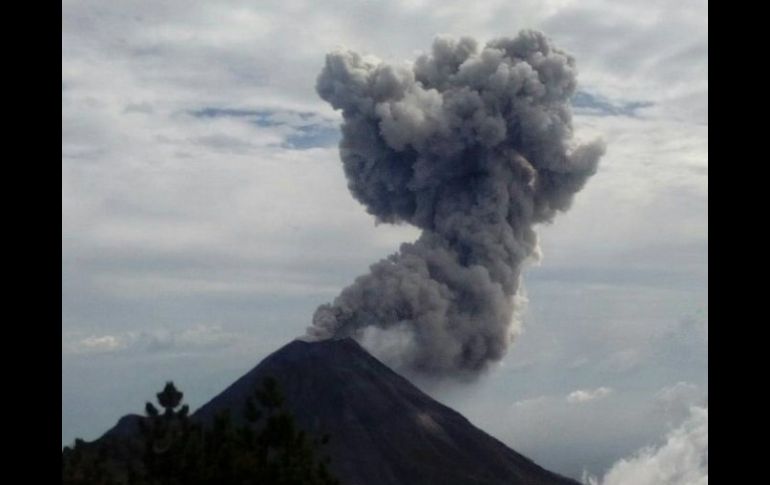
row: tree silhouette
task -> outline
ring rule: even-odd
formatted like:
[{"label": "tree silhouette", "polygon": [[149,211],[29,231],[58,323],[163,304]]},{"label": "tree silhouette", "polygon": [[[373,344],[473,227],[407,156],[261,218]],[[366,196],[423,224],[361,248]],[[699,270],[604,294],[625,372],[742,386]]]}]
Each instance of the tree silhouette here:
[{"label": "tree silhouette", "polygon": [[73,448],[65,447],[62,452],[62,482],[69,485],[91,484],[106,485],[120,484],[138,485],[339,485],[328,470],[328,459],[318,458],[318,450],[329,438],[313,439],[297,427],[294,418],[284,407],[284,399],[276,379],[266,378],[244,404],[243,419],[236,424],[228,410],[216,416],[211,425],[206,427],[190,419],[188,405],[182,405],[183,394],[170,381],[156,396],[162,412],[151,402],[146,403],[145,416],[139,420],[139,432],[129,436],[116,436],[90,443],[77,439]]},{"label": "tree silhouette", "polygon": [[186,469],[188,461],[194,457],[189,455],[191,435],[195,431],[189,419],[189,406],[185,405],[176,410],[180,405],[184,394],[177,390],[172,382],[167,382],[163,390],[156,394],[157,401],[164,410],[162,415],[152,403],[147,402],[145,408],[147,418],[139,422],[139,428],[144,440],[143,464],[146,475],[160,483],[169,485],[187,482],[179,482],[185,477],[180,473]]}]

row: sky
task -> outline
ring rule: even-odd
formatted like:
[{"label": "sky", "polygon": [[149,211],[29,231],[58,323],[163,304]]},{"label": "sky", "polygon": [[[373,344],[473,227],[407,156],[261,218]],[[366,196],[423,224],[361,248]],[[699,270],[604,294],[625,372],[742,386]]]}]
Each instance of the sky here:
[{"label": "sky", "polygon": [[342,46],[396,63],[415,59],[439,35],[472,36],[482,42],[530,28],[541,30],[577,59],[579,89],[572,101],[576,136],[587,141],[601,135],[608,147],[598,170],[569,210],[538,230],[544,258],[525,270],[523,331],[504,359],[475,383],[462,385],[419,383],[436,398],[466,415],[473,423],[547,468],[592,483],[707,483],[708,307],[708,6],[706,1],[486,1],[474,2],[430,1],[93,2],[64,0],[62,10],[62,444],[98,437],[126,413],[139,412],[166,380],[173,379],[195,409],[276,349],[305,331],[317,306],[328,301],[371,265],[420,233],[411,226],[377,225],[347,190],[337,147],[341,115],[317,96],[314,86],[326,53]]}]

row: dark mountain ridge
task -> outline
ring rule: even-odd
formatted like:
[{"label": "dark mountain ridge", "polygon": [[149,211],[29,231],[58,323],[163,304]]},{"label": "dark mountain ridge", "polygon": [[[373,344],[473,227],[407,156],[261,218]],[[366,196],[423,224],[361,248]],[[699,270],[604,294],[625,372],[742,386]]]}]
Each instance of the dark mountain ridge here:
[{"label": "dark mountain ridge", "polygon": [[287,409],[292,412],[301,428],[314,435],[329,434],[332,438],[324,450],[331,458],[331,469],[344,485],[451,485],[576,484],[577,482],[549,472],[474,426],[463,416],[433,399],[365,351],[355,340],[348,338],[315,342],[293,341],[267,357],[258,365],[194,413],[193,417],[205,423],[211,422],[217,413],[228,409],[233,417],[240,417],[247,398],[266,376],[276,378],[285,397]]},{"label": "dark mountain ridge", "polygon": [[[285,401],[284,406],[294,417],[298,426],[316,438],[328,434],[330,439],[321,452],[331,458],[330,469],[343,485],[579,485],[574,481],[546,470],[476,427],[460,414],[433,399],[368,353],[352,338],[315,342],[293,341],[270,355],[193,414],[190,418],[206,425],[211,424],[219,413],[228,412],[236,423],[245,424],[244,411],[246,402],[268,377],[276,379]],[[138,430],[142,415],[126,415],[97,441],[119,443],[120,460],[130,460],[139,451]]]}]

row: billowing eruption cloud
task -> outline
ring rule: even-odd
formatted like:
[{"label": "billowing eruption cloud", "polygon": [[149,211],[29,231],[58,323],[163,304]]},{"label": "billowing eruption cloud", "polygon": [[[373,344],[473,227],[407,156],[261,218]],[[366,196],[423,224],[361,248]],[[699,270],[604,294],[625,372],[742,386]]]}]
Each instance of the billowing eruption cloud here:
[{"label": "billowing eruption cloud", "polygon": [[494,39],[481,49],[473,38],[437,38],[430,54],[422,55],[412,64],[392,65],[348,51],[329,53],[316,85],[320,96],[343,114],[341,156],[350,191],[379,222],[412,224],[423,231],[415,242],[402,244],[398,252],[375,264],[329,304],[318,307],[307,335],[312,338],[361,337],[368,328],[409,337],[398,360],[412,370],[435,375],[473,375],[503,357],[514,333],[514,304],[523,262],[537,255],[537,237],[532,225],[550,221],[558,211],[567,210],[574,196],[596,170],[605,146],[599,141],[583,145],[574,143],[569,100],[576,88],[575,61],[537,31],[523,31],[515,38]]}]

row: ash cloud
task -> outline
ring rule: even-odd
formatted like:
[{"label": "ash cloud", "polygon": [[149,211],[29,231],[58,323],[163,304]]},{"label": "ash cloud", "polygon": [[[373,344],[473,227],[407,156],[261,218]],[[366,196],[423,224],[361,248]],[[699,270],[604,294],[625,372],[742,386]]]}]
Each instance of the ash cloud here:
[{"label": "ash cloud", "polygon": [[317,93],[343,115],[340,153],[350,191],[380,223],[409,223],[423,230],[416,242],[402,244],[398,252],[376,263],[330,303],[317,308],[307,337],[321,339],[351,336],[361,339],[368,329],[408,336],[409,344],[400,347],[398,362],[409,370],[432,375],[475,375],[503,357],[516,332],[516,300],[523,263],[539,255],[535,224],[550,222],[558,212],[568,210],[573,198],[595,172],[605,145],[599,140],[582,145],[573,140],[570,101],[576,89],[575,59],[554,46],[540,31],[522,31],[517,37],[495,39],[481,48],[473,38],[436,38],[430,53],[420,56],[413,64],[393,65],[349,51],[331,52],[317,81]]}]

